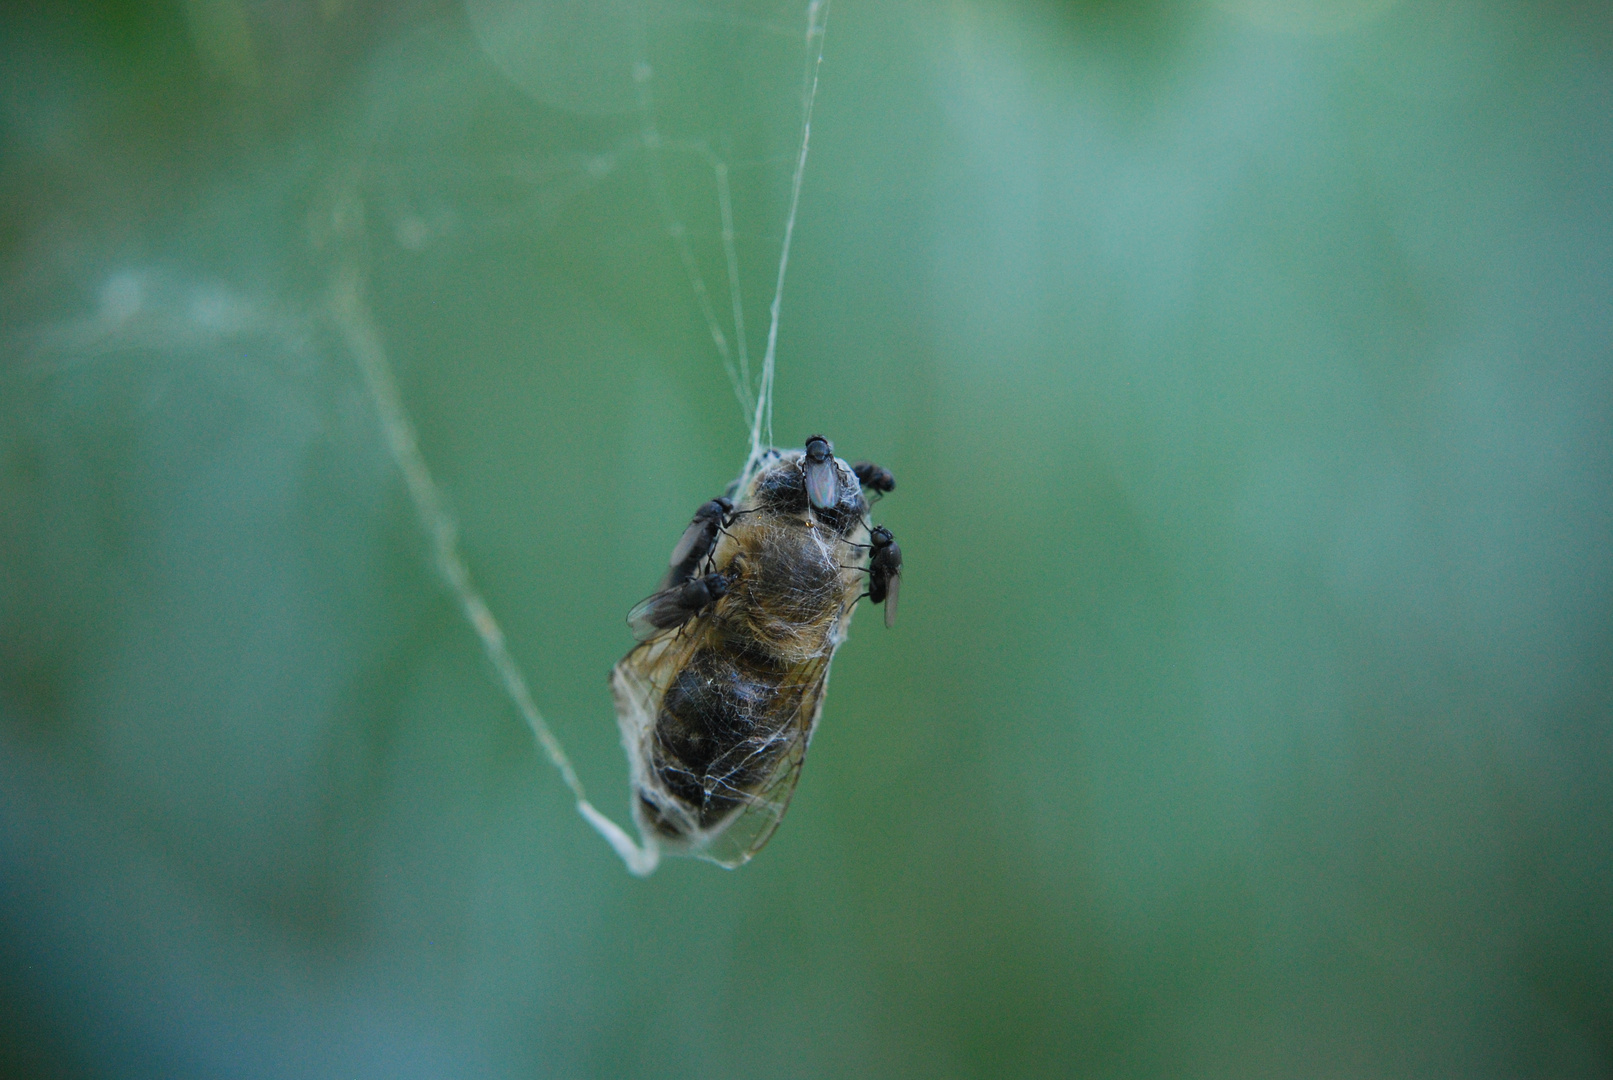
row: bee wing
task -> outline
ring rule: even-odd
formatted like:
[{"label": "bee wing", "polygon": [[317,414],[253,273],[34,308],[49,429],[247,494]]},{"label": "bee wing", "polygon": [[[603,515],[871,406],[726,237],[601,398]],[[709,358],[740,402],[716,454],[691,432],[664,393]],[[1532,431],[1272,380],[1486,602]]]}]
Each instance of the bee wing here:
[{"label": "bee wing", "polygon": [[764,847],[781,823],[798,782],[805,756],[822,707],[832,652],[821,657],[797,666],[780,690],[799,693],[798,704],[776,737],[787,744],[775,760],[772,773],[761,787],[742,793],[743,807],[718,829],[698,856],[731,869],[745,863]]},{"label": "bee wing", "polygon": [[[656,720],[668,689],[695,651],[707,644],[713,620],[698,617],[688,633],[663,632],[631,650],[612,668],[611,685],[619,729],[628,760],[634,792],[642,792],[656,787],[651,773]],[[654,842],[655,837],[644,832],[641,819],[640,830],[648,842]]]},{"label": "bee wing", "polygon": [[896,621],[901,577],[899,572],[890,578],[887,588],[887,593],[884,603],[884,623],[887,629],[893,628]]},{"label": "bee wing", "polygon": [[705,631],[712,621],[701,615],[682,634],[673,629],[652,632],[651,636],[621,659],[613,668],[612,682],[618,693],[626,695],[645,721],[652,724],[666,690],[692,654],[707,638]]}]

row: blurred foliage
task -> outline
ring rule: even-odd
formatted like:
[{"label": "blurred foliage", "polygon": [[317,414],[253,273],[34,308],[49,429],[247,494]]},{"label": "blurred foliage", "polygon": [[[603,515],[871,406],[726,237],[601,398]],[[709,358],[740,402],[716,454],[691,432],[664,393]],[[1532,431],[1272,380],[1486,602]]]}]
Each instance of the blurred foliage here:
[{"label": "blurred foliage", "polygon": [[787,445],[824,430],[842,455],[889,465],[900,485],[877,509],[906,553],[901,626],[854,625],[791,815],[759,859],[736,873],[680,861],[636,882],[570,808],[442,586],[328,299],[333,275],[355,267],[474,573],[596,802],[625,819],[626,783],[604,676],[631,641],[621,616],[652,587],[691,510],[732,478],[745,437],[692,277],[733,338],[716,169],[730,177],[740,291],[752,355],[761,355],[809,61],[804,3],[533,0],[180,0],[7,7],[0,43],[0,1074],[22,1076],[1205,1076],[1324,1075],[1605,1076],[1613,1065],[1613,567],[1606,552],[1613,519],[1613,52],[1602,6],[1352,0],[835,3],[780,333],[777,435]]}]

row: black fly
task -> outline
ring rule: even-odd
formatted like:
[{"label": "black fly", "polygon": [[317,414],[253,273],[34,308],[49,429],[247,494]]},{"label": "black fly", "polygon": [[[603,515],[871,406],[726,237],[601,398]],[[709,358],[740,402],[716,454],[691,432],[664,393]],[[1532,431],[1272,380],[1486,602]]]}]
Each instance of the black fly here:
[{"label": "black fly", "polygon": [[853,464],[852,469],[862,487],[882,495],[892,492],[895,486],[894,477],[888,469],[868,461],[861,461]]},{"label": "black fly", "polygon": [[838,501],[838,474],[832,444],[822,435],[814,435],[807,439],[801,468],[804,476],[807,495],[812,507],[823,509],[834,507]]},{"label": "black fly", "polygon": [[721,573],[711,573],[674,587],[659,591],[634,606],[628,614],[627,620],[636,639],[643,642],[661,631],[680,626],[705,608],[719,600],[728,592],[729,578]]},{"label": "black fly", "polygon": [[873,528],[870,532],[869,586],[867,596],[873,604],[885,603],[885,626],[892,629],[896,620],[902,559],[901,551],[890,530],[881,525]]},{"label": "black fly", "polygon": [[661,584],[662,591],[690,582],[697,574],[702,564],[714,550],[720,530],[732,521],[733,502],[725,497],[718,497],[701,505],[672,552],[669,561],[669,569]]}]

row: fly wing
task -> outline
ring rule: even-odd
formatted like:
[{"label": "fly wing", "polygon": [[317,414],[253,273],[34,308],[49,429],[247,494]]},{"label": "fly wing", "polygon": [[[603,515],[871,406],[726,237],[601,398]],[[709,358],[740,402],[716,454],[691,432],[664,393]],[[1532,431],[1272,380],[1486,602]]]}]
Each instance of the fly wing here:
[{"label": "fly wing", "polygon": [[887,629],[893,628],[896,621],[901,576],[899,572],[890,578],[887,588],[887,594],[883,603],[885,608],[884,623]]},{"label": "fly wing", "polygon": [[836,460],[832,457],[825,461],[816,463],[809,461],[804,463],[805,484],[811,506],[819,508],[827,508],[835,506],[838,501],[838,480]]},{"label": "fly wing", "polygon": [[698,606],[698,601],[692,606],[689,601],[688,590],[694,586],[687,583],[670,588],[662,589],[634,605],[627,615],[627,621],[636,639],[643,642],[665,631],[677,630],[693,616]]},{"label": "fly wing", "polygon": [[676,567],[688,560],[699,548],[706,548],[700,552],[702,556],[707,553],[716,531],[716,522],[697,516],[689,525],[674,548],[668,561],[669,567]]},{"label": "fly wing", "polygon": [[[742,807],[715,829],[709,830],[700,848],[690,853],[731,869],[748,861],[767,843],[782,821],[798,781],[811,736],[821,712],[832,652],[792,667],[791,674],[779,689],[796,699],[796,704],[773,738],[784,745],[773,758],[771,773],[762,784],[726,793],[741,799]],[[742,773],[744,762],[734,762],[735,770]]]},{"label": "fly wing", "polygon": [[627,622],[636,640],[644,642],[665,628],[663,624],[673,589],[664,589],[655,593],[636,604],[628,613]]}]

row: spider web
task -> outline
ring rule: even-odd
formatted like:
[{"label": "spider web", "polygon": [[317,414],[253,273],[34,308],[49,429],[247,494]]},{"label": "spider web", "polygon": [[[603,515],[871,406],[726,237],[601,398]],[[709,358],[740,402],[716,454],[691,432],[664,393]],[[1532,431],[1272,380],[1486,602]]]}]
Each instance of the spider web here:
[{"label": "spider web", "polygon": [[[478,41],[509,79],[537,100],[600,130],[598,150],[527,160],[522,171],[532,190],[530,209],[558,216],[578,194],[637,163],[648,182],[642,196],[655,205],[664,242],[673,247],[710,343],[739,403],[750,441],[740,481],[753,477],[772,439],[772,395],[785,280],[807,158],[829,3],[679,7],[620,0],[471,0],[468,10]],[[430,545],[433,561],[538,745],[575,798],[577,810],[637,876],[649,875],[659,862],[659,850],[652,840],[641,845],[592,803],[564,747],[538,707],[501,627],[461,555],[456,525],[422,452],[365,295],[360,179],[333,184],[322,240],[337,254],[327,300],[328,314],[357,362],[384,431],[388,452],[399,470]],[[763,146],[777,135],[738,122],[701,133],[670,130],[664,115],[711,115],[710,107],[666,110],[668,98],[684,104],[714,93],[691,73],[710,70],[710,52],[734,49],[741,65],[774,65],[781,42],[799,59],[799,127],[787,161],[790,169],[761,361],[754,366],[746,323],[740,230],[736,227],[735,172],[764,170],[779,158],[766,152],[737,162],[729,156],[738,145]],[[715,210],[716,233],[689,225]],[[749,247],[767,246],[765,230],[757,229]],[[409,243],[408,221],[399,226],[399,242]],[[633,126],[621,132],[623,115]]]}]

